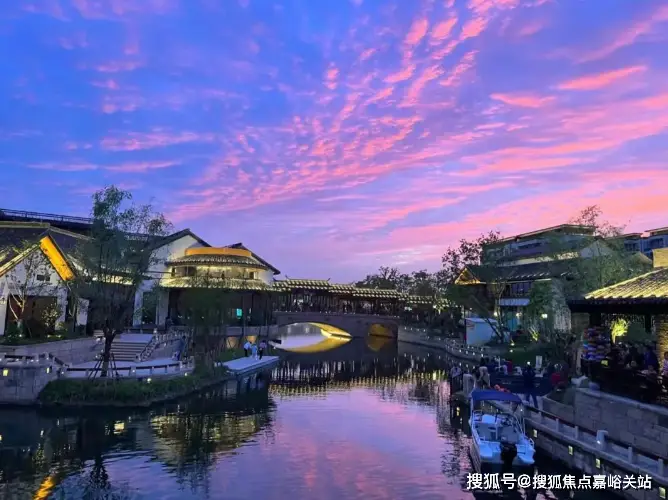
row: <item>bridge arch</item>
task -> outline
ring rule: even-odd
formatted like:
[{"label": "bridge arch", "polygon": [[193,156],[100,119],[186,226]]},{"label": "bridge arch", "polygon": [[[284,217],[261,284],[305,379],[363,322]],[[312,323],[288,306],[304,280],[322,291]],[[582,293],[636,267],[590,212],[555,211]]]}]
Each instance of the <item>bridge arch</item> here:
[{"label": "bridge arch", "polygon": [[275,312],[276,324],[280,327],[298,324],[304,324],[323,325],[324,329],[330,333],[335,332],[357,338],[365,338],[370,335],[394,338],[398,338],[399,319],[393,317],[361,314],[328,313],[306,312]]}]

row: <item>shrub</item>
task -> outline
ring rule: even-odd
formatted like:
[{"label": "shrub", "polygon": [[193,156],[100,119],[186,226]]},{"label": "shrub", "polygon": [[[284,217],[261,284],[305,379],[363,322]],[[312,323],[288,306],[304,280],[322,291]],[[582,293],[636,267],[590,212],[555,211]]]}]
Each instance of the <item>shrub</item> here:
[{"label": "shrub", "polygon": [[103,378],[89,379],[60,379],[50,382],[40,393],[38,398],[43,404],[88,405],[101,405],[110,404],[115,405],[144,406],[158,399],[164,400],[182,395],[188,392],[193,392],[207,385],[222,379],[225,374],[225,370],[217,370],[213,373],[192,373],[187,376],[177,376],[166,378],[155,378],[151,380]]}]

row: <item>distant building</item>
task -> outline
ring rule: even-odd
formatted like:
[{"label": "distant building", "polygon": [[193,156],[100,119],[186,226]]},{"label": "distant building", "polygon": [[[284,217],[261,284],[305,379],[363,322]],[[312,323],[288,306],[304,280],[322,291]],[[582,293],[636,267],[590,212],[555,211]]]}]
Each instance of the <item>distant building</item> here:
[{"label": "distant building", "polygon": [[[484,296],[495,298],[494,312],[501,324],[513,331],[522,325],[532,286],[538,281],[554,283],[555,278],[566,278],[569,271],[569,259],[586,258],[598,255],[604,255],[611,250],[602,240],[594,237],[595,228],[581,225],[564,224],[506,238],[484,248],[481,265],[467,267],[455,283],[461,285],[477,285]],[[553,296],[558,298],[551,308],[555,317],[542,318],[557,330],[570,330],[570,312],[560,290],[556,286]],[[503,286],[504,290],[499,290],[498,286]]]},{"label": "distant building", "polygon": [[631,252],[640,252],[650,258],[653,258],[653,250],[668,248],[668,227],[658,229],[648,230],[644,233],[631,233],[622,235],[625,249]]}]

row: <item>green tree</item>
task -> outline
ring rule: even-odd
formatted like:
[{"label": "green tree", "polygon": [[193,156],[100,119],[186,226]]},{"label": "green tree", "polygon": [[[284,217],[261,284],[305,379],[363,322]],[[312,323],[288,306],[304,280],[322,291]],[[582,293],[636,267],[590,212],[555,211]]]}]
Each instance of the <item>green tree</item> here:
[{"label": "green tree", "polygon": [[168,234],[171,226],[162,214],[155,211],[151,205],[137,205],[132,202],[132,193],[110,186],[94,194],[91,214],[93,221],[89,237],[81,242],[75,253],[76,276],[71,285],[73,296],[90,300],[89,321],[101,327],[105,338],[101,376],[106,377],[111,356],[111,346],[116,335],[131,325],[135,310],[135,295],[147,279],[147,270],[157,262],[153,251],[158,240]]},{"label": "green tree", "polygon": [[230,310],[231,306],[229,288],[231,283],[220,273],[212,272],[205,268],[200,268],[195,276],[189,277],[188,287],[184,295],[183,304],[185,311],[185,323],[191,333],[194,347],[192,354],[195,358],[196,366],[200,368],[212,369],[216,360],[219,356],[221,349],[227,349],[227,328],[231,317]]},{"label": "green tree", "polygon": [[398,268],[381,266],[377,273],[368,275],[362,280],[355,283],[355,286],[362,288],[394,290],[404,293],[409,293],[411,283],[411,279],[409,275],[401,272]]},{"label": "green tree", "polygon": [[424,297],[435,297],[438,293],[438,289],[436,277],[435,275],[430,273],[426,270],[418,270],[420,271],[415,271],[410,275],[409,288],[409,294]]},{"label": "green tree", "polygon": [[[479,317],[484,319],[499,339],[503,340],[503,333],[500,324],[493,318],[499,316],[499,300],[507,285],[503,269],[498,264],[502,255],[496,251],[497,245],[501,238],[498,232],[492,231],[473,240],[461,239],[458,246],[448,248],[442,257],[442,269],[438,274],[437,281],[438,285],[448,302],[473,311]],[[475,275],[464,277],[463,272],[467,269],[475,269]]]},{"label": "green tree", "polygon": [[566,299],[576,298],[598,289],[626,280],[651,270],[651,261],[641,254],[628,252],[624,247],[623,226],[616,226],[603,219],[600,207],[593,205],[585,208],[576,216],[571,219],[568,223],[590,228],[591,234],[570,241],[562,237],[554,236],[549,243],[551,247],[551,261],[556,268],[553,274],[563,276],[559,281]]}]

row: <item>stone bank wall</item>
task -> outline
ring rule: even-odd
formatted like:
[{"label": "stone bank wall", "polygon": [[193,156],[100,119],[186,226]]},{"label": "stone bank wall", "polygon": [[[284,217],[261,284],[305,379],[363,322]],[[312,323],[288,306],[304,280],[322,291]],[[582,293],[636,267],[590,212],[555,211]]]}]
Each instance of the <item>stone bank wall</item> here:
[{"label": "stone bank wall", "polygon": [[41,391],[45,387],[48,382],[57,378],[57,367],[53,364],[49,362],[38,362],[19,366],[15,363],[0,363],[0,369],[1,373],[0,382],[0,404],[29,404],[34,402]]},{"label": "stone bank wall", "polygon": [[625,398],[597,391],[586,389],[577,389],[573,406],[564,405],[547,399],[543,399],[543,409],[564,421],[594,432],[601,430],[607,431],[610,438],[628,444],[641,451],[647,452],[664,457],[668,457],[668,409],[638,402]]},{"label": "stone bank wall", "polygon": [[[622,478],[631,474],[627,471],[623,470],[610,463],[600,460],[600,467],[597,467],[595,456],[580,450],[576,447],[573,447],[573,454],[570,453],[568,444],[554,439],[545,433],[539,432],[537,436],[533,438],[536,445],[540,449],[566,464],[571,468],[579,470],[584,474],[592,475],[601,474],[608,476],[612,476],[616,475]],[[637,500],[660,500],[660,496],[658,488],[653,483],[653,489],[649,490],[639,490],[629,489],[622,491],[615,491],[620,497]]]}]

